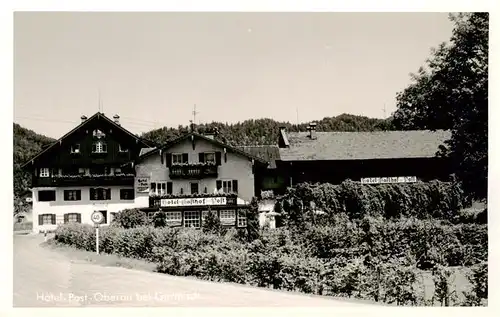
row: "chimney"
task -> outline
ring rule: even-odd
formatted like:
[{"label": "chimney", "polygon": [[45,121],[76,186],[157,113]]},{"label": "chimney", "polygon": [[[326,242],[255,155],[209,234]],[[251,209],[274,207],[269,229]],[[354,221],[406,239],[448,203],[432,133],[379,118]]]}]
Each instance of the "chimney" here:
[{"label": "chimney", "polygon": [[120,125],[119,118],[120,120],[120,116],[116,114],[113,116],[114,122],[118,125]]},{"label": "chimney", "polygon": [[316,127],[317,123],[315,122],[311,122],[308,128],[309,134],[310,139],[315,140],[317,138],[316,131]]},{"label": "chimney", "polygon": [[84,115],[82,115],[81,118],[81,123],[85,122],[87,119],[88,118]]}]

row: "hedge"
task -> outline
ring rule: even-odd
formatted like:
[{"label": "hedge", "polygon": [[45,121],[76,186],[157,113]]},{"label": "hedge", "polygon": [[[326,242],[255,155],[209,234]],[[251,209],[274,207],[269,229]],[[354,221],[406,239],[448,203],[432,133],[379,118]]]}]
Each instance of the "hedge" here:
[{"label": "hedge", "polygon": [[460,218],[459,211],[465,204],[465,198],[459,184],[439,181],[393,184],[386,184],[368,185],[348,180],[339,185],[326,184],[314,184],[302,183],[288,189],[284,196],[279,198],[280,206],[289,224],[301,225],[305,219],[314,221],[315,215],[309,211],[319,209],[326,213],[327,218],[340,213],[346,213],[350,219],[361,219],[366,216],[383,216],[387,218],[409,217],[428,218],[439,218],[455,221]]},{"label": "hedge", "polygon": [[[347,217],[337,216],[335,226],[310,226],[301,231],[282,228],[262,232],[259,238],[251,242],[239,240],[237,230],[229,230],[223,235],[187,228],[180,229],[169,228],[140,227],[129,229],[114,227],[103,227],[100,233],[102,252],[113,253],[127,257],[140,258],[157,263],[157,272],[181,276],[195,276],[206,280],[231,282],[307,293],[368,299],[398,304],[421,305],[425,304],[420,280],[421,270],[417,268],[418,259],[427,256],[426,261],[436,260],[433,269],[452,259],[461,265],[475,264],[486,260],[485,244],[487,237],[486,225],[461,225],[445,224],[412,218],[389,221],[380,218],[367,218],[358,222],[349,221]],[[93,251],[95,246],[94,230],[91,226],[76,224],[65,224],[56,229],[55,241]],[[473,276],[474,293],[469,296],[469,302],[474,304],[481,303],[486,293],[484,277],[488,273],[484,269]]]}]

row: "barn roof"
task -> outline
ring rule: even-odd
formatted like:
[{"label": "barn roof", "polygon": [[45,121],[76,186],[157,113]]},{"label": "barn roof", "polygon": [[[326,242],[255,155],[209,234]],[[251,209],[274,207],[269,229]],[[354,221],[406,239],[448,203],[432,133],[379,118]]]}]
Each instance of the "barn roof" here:
[{"label": "barn roof", "polygon": [[417,131],[390,131],[368,132],[316,132],[316,139],[311,139],[308,132],[302,132],[286,133],[289,141],[289,147],[279,149],[280,160],[285,161],[316,160],[347,160],[380,159],[414,158],[423,157],[434,157],[442,144],[451,137],[451,132],[442,130],[435,131],[423,130]]},{"label": "barn roof", "polygon": [[280,152],[278,146],[274,145],[256,145],[252,146],[237,146],[239,149],[256,157],[258,157],[265,161],[269,163],[269,168],[276,168],[276,160],[280,160]]}]

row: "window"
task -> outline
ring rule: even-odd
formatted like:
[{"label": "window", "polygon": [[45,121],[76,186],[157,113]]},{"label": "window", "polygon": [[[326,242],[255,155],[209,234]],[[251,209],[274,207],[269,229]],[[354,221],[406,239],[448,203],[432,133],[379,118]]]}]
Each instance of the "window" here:
[{"label": "window", "polygon": [[[151,194],[157,195],[161,195],[172,194],[172,183],[170,182],[164,183],[166,182],[163,182],[159,183],[151,183],[151,191],[150,189]],[[170,192],[169,190],[170,188]]]},{"label": "window", "polygon": [[40,177],[49,177],[50,175],[50,169],[48,168],[41,168],[40,171]]},{"label": "window", "polygon": [[191,190],[191,194],[198,194],[199,190],[199,184],[196,182],[192,182],[194,183],[190,183]]},{"label": "window", "polygon": [[247,221],[246,210],[239,210],[238,213],[238,221],[237,226],[240,227],[246,227],[247,225]]},{"label": "window", "polygon": [[77,223],[81,223],[81,214],[77,213],[69,213],[64,215],[64,223],[72,223],[70,222]]},{"label": "window", "polygon": [[90,200],[111,200],[111,189],[109,188],[90,188]]},{"label": "window", "polygon": [[173,192],[173,183],[171,182],[167,182],[167,194],[171,195]]},{"label": "window", "polygon": [[51,225],[56,224],[56,215],[54,214],[42,214],[40,215],[39,216],[39,225]]},{"label": "window", "polygon": [[121,144],[119,144],[119,152],[123,152],[121,153],[126,152],[128,152],[128,149],[124,147],[123,148]]},{"label": "window", "polygon": [[73,144],[71,147],[71,153],[76,154],[80,153],[80,144]]},{"label": "window", "polygon": [[173,153],[172,156],[172,165],[179,164],[188,163],[188,153]]},{"label": "window", "polygon": [[64,200],[67,201],[77,201],[81,200],[81,190],[64,190]]},{"label": "window", "polygon": [[237,193],[238,191],[238,181],[236,180],[218,180],[216,183],[216,187],[218,192],[231,193]]},{"label": "window", "polygon": [[100,211],[103,215],[104,220],[103,220],[101,224],[105,224],[109,223],[107,221],[107,210],[99,210],[99,213]]},{"label": "window", "polygon": [[107,153],[107,146],[106,142],[99,140],[101,141],[94,142],[92,145],[92,152],[95,153]]},{"label": "window", "polygon": [[168,225],[173,226],[177,225],[178,226],[182,224],[182,216],[181,212],[166,212],[166,221]]},{"label": "window", "polygon": [[120,200],[133,200],[134,198],[134,189],[120,189]]},{"label": "window", "polygon": [[184,227],[190,227],[199,228],[200,226],[200,215],[199,211],[185,211],[184,214]]},{"label": "window", "polygon": [[220,213],[220,220],[222,225],[234,225],[235,223],[236,218],[235,215],[235,211],[233,210],[221,210]]},{"label": "window", "polygon": [[184,193],[184,191],[182,187],[180,189],[180,194],[183,195]]},{"label": "window", "polygon": [[40,190],[42,191],[38,191],[38,201],[46,202],[49,201],[56,201],[56,194],[55,190]]},{"label": "window", "polygon": [[203,153],[199,153],[199,159],[200,163],[211,163],[215,164],[216,163],[216,159],[215,152],[205,152]]}]

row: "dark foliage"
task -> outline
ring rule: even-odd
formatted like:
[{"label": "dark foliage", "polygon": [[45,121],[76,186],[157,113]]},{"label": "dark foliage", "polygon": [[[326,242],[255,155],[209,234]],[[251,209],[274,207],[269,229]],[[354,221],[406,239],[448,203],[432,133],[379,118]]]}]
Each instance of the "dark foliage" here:
[{"label": "dark foliage", "polygon": [[464,14],[452,15],[451,19],[455,25],[452,37],[449,44],[443,44],[432,52],[432,56],[428,61],[426,67],[421,67],[417,74],[413,74],[413,83],[397,95],[397,110],[394,115],[393,123],[397,129],[448,129],[452,131],[452,137],[442,148],[439,155],[452,157],[456,174],[462,183],[465,191],[471,199],[485,199],[487,194],[488,136],[488,59],[489,13],[469,13]]}]

